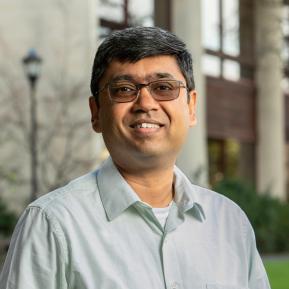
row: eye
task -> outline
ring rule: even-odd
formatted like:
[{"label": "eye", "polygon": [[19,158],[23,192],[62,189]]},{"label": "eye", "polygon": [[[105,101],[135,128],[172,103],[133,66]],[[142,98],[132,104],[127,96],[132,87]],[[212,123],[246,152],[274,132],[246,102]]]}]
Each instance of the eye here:
[{"label": "eye", "polygon": [[175,89],[176,88],[174,84],[172,82],[164,81],[158,81],[160,82],[156,82],[152,84],[152,89],[155,91],[170,91]]},{"label": "eye", "polygon": [[136,88],[134,84],[130,83],[113,83],[111,86],[111,92],[115,93],[119,93],[123,94],[135,92],[136,90]]},{"label": "eye", "polygon": [[127,92],[135,90],[135,88],[134,87],[126,86],[120,86],[116,88],[118,90],[122,92]]}]

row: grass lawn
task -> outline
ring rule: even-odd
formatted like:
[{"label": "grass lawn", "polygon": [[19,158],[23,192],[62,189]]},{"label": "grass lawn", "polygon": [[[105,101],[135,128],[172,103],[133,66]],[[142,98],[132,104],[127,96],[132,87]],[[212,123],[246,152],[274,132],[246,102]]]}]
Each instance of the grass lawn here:
[{"label": "grass lawn", "polygon": [[271,289],[289,289],[289,261],[288,259],[284,260],[280,260],[276,259],[277,260],[271,259],[273,260],[265,260],[264,263],[270,281],[271,287]]}]

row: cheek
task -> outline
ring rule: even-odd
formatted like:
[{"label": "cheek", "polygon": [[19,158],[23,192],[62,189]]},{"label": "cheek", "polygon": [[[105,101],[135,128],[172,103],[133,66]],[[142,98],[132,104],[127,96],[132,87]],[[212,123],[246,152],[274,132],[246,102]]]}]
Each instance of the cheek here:
[{"label": "cheek", "polygon": [[102,124],[106,131],[115,131],[122,126],[124,119],[125,119],[126,111],[124,107],[122,105],[116,104],[117,105],[112,105],[105,110],[103,110],[101,120],[102,118]]},{"label": "cheek", "polygon": [[189,127],[190,119],[189,113],[189,109],[187,105],[185,104],[180,103],[174,107],[171,114],[177,124],[179,129],[181,129]]},{"label": "cheek", "polygon": [[179,111],[177,116],[175,128],[175,135],[179,142],[182,143],[183,143],[187,136],[190,126],[190,120],[188,112],[186,109],[183,109]]}]

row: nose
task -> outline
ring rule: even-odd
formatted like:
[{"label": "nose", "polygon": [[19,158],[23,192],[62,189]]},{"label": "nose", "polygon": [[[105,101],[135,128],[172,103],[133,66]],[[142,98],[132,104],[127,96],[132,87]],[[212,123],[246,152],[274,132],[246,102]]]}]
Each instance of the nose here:
[{"label": "nose", "polygon": [[138,93],[138,97],[137,98],[134,102],[133,107],[133,111],[140,111],[147,112],[152,110],[156,110],[159,108],[159,104],[152,96],[147,86],[143,87],[141,87]]}]

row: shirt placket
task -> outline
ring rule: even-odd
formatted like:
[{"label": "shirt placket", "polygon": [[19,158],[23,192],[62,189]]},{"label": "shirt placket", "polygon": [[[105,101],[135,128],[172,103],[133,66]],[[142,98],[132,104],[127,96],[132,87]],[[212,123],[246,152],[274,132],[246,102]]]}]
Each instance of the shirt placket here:
[{"label": "shirt placket", "polygon": [[162,242],[161,256],[162,260],[164,277],[166,286],[166,289],[179,289],[183,288],[182,284],[181,271],[174,235],[177,228],[184,220],[178,212],[177,205],[173,204],[166,224]]}]

